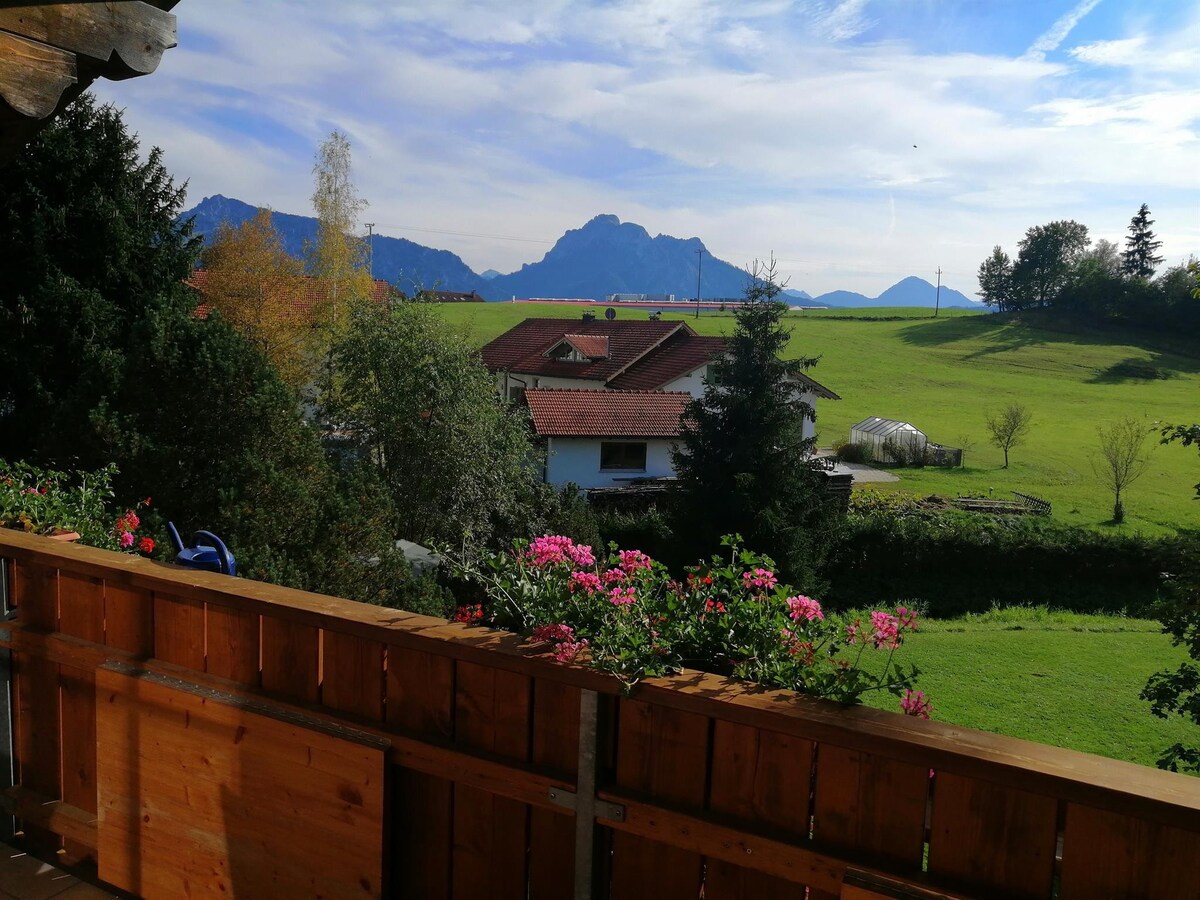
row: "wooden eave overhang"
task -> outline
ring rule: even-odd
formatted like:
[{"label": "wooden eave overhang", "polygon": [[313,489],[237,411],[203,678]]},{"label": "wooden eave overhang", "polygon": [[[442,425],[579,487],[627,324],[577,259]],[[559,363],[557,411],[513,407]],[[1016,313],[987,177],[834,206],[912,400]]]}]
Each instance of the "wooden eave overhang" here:
[{"label": "wooden eave overhang", "polygon": [[178,0],[114,0],[110,2],[46,2],[17,5],[0,4],[0,164],[28,142],[59,111],[99,78],[119,80],[153,73],[165,51],[177,45],[176,17],[169,11]]}]

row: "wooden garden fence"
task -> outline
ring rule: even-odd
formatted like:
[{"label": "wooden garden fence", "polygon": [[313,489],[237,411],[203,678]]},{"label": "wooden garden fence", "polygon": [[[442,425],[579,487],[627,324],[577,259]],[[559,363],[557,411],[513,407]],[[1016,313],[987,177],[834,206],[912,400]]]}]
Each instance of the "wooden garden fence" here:
[{"label": "wooden garden fence", "polygon": [[935,897],[1196,898],[1200,888],[1200,779],[865,708],[846,708],[697,672],[647,681],[626,698],[611,678],[538,655],[512,635],[2,531],[0,554],[12,617],[0,637],[12,655],[15,785],[6,792],[30,850],[96,869],[103,880],[135,894],[154,897],[671,898]]}]

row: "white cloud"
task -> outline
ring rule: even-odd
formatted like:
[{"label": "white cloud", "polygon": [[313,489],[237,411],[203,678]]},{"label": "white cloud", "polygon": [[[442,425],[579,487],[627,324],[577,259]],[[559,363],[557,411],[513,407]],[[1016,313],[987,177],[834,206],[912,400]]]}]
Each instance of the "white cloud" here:
[{"label": "white cloud", "polygon": [[1026,52],[1025,57],[1033,59],[1044,59],[1046,53],[1053,51],[1064,41],[1082,19],[1086,16],[1099,4],[1100,0],[1081,0],[1078,4],[1053,23],[1051,27],[1034,41]]}]

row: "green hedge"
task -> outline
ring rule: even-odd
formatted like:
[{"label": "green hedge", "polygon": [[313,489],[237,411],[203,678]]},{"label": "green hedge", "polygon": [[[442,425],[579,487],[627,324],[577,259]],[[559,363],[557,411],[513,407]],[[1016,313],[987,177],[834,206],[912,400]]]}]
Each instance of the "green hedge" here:
[{"label": "green hedge", "polygon": [[986,610],[994,605],[1044,604],[1073,611],[1145,614],[1158,595],[1162,573],[1178,571],[1183,560],[1200,549],[1196,536],[1152,539],[1138,535],[1108,534],[1031,517],[990,517],[954,511],[928,511],[903,501],[890,502],[870,501],[857,504],[847,517],[844,532],[825,571],[831,587],[825,599],[836,608],[853,608],[897,601],[922,602],[927,614],[941,617]]}]

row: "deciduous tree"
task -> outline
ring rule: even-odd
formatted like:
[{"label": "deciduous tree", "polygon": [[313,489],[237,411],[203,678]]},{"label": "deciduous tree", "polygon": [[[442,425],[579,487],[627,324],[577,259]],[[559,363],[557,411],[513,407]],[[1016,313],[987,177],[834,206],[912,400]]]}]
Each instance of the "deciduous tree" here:
[{"label": "deciduous tree", "polygon": [[1022,404],[1011,404],[997,414],[988,415],[986,424],[992,443],[1004,452],[1004,468],[1008,468],[1010,449],[1022,443],[1029,430],[1033,415]]},{"label": "deciduous tree", "polygon": [[427,303],[407,302],[388,307],[361,302],[352,306],[345,332],[333,346],[334,369],[342,386],[325,412],[372,461],[389,491],[396,510],[399,534],[412,540],[456,544],[463,542],[503,544],[533,531],[548,490],[540,481],[533,466],[526,413],[501,401],[494,382],[465,335],[447,324]]},{"label": "deciduous tree", "polygon": [[1010,308],[1013,288],[1013,266],[1010,258],[998,244],[993,249],[992,253],[979,267],[978,279],[980,287],[980,295],[985,305],[996,308],[1002,312]]},{"label": "deciduous tree", "polygon": [[1062,220],[1030,228],[1019,244],[1019,252],[1013,273],[1015,296],[1022,307],[1034,305],[1044,307],[1053,303],[1062,289],[1068,282],[1075,264],[1089,244],[1088,230],[1086,226],[1072,220]]},{"label": "deciduous tree", "polygon": [[203,299],[262,351],[288,385],[298,389],[313,379],[312,357],[313,327],[312,311],[305,306],[305,285],[302,262],[287,253],[266,209],[260,209],[252,218],[235,228],[226,223],[221,224],[212,243],[203,253],[206,280]]},{"label": "deciduous tree", "polygon": [[815,358],[783,359],[790,335],[783,321],[788,307],[777,298],[784,287],[776,280],[773,263],[753,267],[744,304],[738,309],[728,356],[712,364],[714,376],[701,397],[691,402],[685,414],[680,445],[673,455],[678,481],[675,494],[676,532],[699,557],[717,548],[721,534],[740,533],[748,546],[758,547],[775,559],[790,579],[811,590],[836,525],[836,507],[825,492],[823,477],[806,463],[815,441],[805,437],[805,424],[815,416],[793,377],[815,365]]},{"label": "deciduous tree", "polygon": [[345,321],[353,301],[370,298],[372,284],[366,261],[366,243],[356,236],[359,216],[368,203],[358,195],[352,179],[351,147],[347,135],[336,130],[319,146],[313,170],[315,184],[312,200],[318,222],[317,237],[308,254],[308,271],[325,283],[324,299],[313,312],[319,325],[332,337]]},{"label": "deciduous tree", "polygon": [[1125,513],[1122,496],[1126,489],[1145,472],[1149,463],[1149,457],[1145,450],[1145,441],[1148,432],[1144,424],[1135,419],[1128,417],[1098,428],[1100,458],[1097,469],[1114,496],[1113,522],[1120,523],[1124,521]]}]

